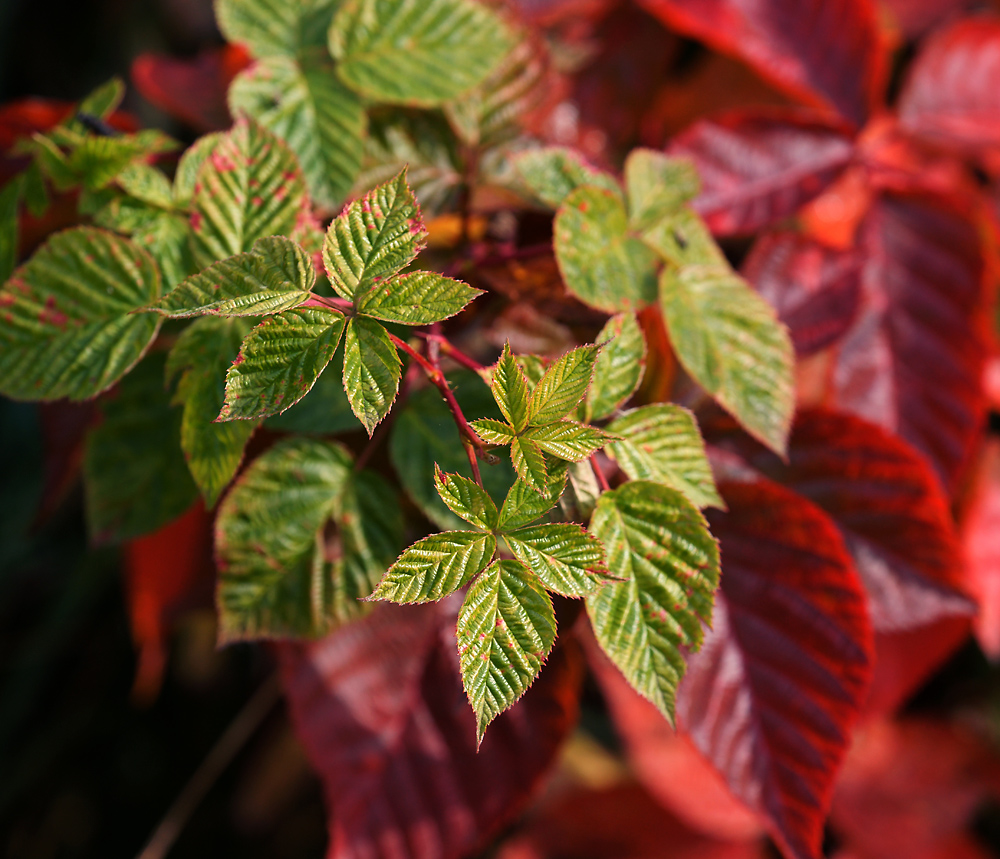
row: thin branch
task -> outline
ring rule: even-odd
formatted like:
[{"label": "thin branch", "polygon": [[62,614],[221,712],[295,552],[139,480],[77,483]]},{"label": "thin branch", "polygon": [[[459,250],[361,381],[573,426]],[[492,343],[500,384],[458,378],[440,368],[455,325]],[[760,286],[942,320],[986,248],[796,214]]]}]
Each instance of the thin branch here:
[{"label": "thin branch", "polygon": [[592,454],[590,457],[590,462],[600,485],[603,491],[610,491],[610,486],[604,473],[597,459],[596,454]]},{"label": "thin branch", "polygon": [[299,307],[314,307],[318,306],[331,308],[348,315],[353,315],[355,310],[353,302],[339,297],[323,296],[314,293]]},{"label": "thin branch", "polygon": [[476,361],[453,345],[447,338],[440,334],[417,331],[413,333],[430,343],[435,343],[442,354],[450,358],[460,365],[479,374],[486,369],[485,366]]},{"label": "thin branch", "polygon": [[171,849],[193,813],[213,785],[256,731],[281,697],[281,690],[277,674],[272,674],[258,689],[233,720],[202,762],[166,813],[137,859],[164,859]]}]

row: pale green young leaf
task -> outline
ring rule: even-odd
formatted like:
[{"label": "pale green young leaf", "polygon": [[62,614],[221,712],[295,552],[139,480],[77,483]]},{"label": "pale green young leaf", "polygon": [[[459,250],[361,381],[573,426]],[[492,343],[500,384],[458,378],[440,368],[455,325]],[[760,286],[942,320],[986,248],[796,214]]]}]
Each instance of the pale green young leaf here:
[{"label": "pale green young leaf", "polygon": [[578,462],[594,453],[615,437],[598,428],[583,425],[573,421],[565,420],[538,427],[531,427],[521,436],[522,440],[529,440],[546,453],[571,462]]},{"label": "pale green young leaf", "polygon": [[185,206],[189,204],[194,194],[198,175],[201,168],[207,158],[225,138],[225,134],[221,132],[213,132],[197,139],[180,157],[174,178],[173,193],[174,202],[179,206]]},{"label": "pale green young leaf", "polygon": [[199,265],[205,266],[251,249],[258,239],[291,234],[307,202],[306,185],[295,155],[284,141],[251,119],[240,117],[230,132],[217,139],[199,168],[191,199],[192,212],[190,216],[195,256]]},{"label": "pale green young leaf", "polygon": [[129,164],[119,173],[115,179],[116,184],[130,196],[147,204],[164,209],[170,209],[173,205],[173,191],[172,186],[165,174],[153,165],[138,161]]},{"label": "pale green young leaf", "polygon": [[477,735],[480,742],[489,723],[500,713],[517,701],[534,680],[552,648],[556,635],[556,621],[551,599],[533,574],[517,561],[503,560],[494,563],[469,589],[459,613],[457,628],[458,645],[463,685],[477,718]]},{"label": "pale green young leaf", "polygon": [[601,347],[595,345],[587,345],[570,350],[552,363],[535,386],[529,402],[527,422],[529,426],[545,425],[560,419],[575,408],[586,393],[594,374],[594,365]]},{"label": "pale green young leaf", "polygon": [[[435,465],[448,472],[457,472],[470,479],[472,475],[471,468],[450,410],[435,387],[427,387],[411,394],[401,406],[393,424],[389,445],[392,465],[406,491],[423,513],[442,530],[452,530],[464,527],[460,518],[450,511],[436,492],[434,481]],[[468,415],[500,415],[489,391],[476,374],[462,370],[449,375],[448,381],[464,413]],[[503,498],[516,478],[512,467],[505,457],[498,464],[482,467],[481,474],[484,486],[491,498]]]},{"label": "pale green young leaf", "polygon": [[558,209],[572,192],[581,187],[599,188],[621,202],[621,189],[615,177],[590,165],[574,150],[562,147],[546,147],[527,151],[515,157],[514,166],[519,177],[531,194],[551,209]]},{"label": "pale green young leaf", "polygon": [[[107,119],[120,105],[125,93],[125,85],[122,79],[118,77],[113,77],[89,93],[77,106],[76,113],[84,113],[99,119]],[[68,122],[79,124],[77,120],[72,119]]]},{"label": "pale green young leaf", "polygon": [[329,50],[338,63],[338,73],[349,86],[372,100],[420,106],[435,106],[455,98],[481,83],[513,47],[513,37],[501,18],[483,5],[472,0],[346,0],[335,17],[329,33]]},{"label": "pale green young leaf", "polygon": [[184,405],[181,427],[181,445],[191,474],[202,493],[207,508],[211,508],[234,475],[242,460],[246,444],[256,428],[254,422],[214,423],[224,400],[226,371],[239,352],[241,340],[249,325],[242,320],[207,317],[196,321],[182,332],[169,355],[166,371],[168,380],[177,374],[181,374],[175,399]]},{"label": "pale green young leaf", "polygon": [[88,399],[111,386],[137,362],[155,338],[160,321],[155,315],[131,313],[159,297],[160,279],[152,258],[128,240],[92,227],[80,227],[54,234],[0,289],[0,305],[5,319],[0,329],[0,394],[23,400]]},{"label": "pale green young leaf", "polygon": [[227,95],[232,115],[248,114],[285,141],[299,159],[312,198],[320,205],[330,210],[346,197],[361,169],[366,125],[366,114],[360,97],[340,82],[335,73],[334,66],[322,48],[321,53],[312,51],[297,60],[281,56],[267,57],[240,73],[230,87]]},{"label": "pale green young leaf", "polygon": [[490,563],[496,550],[496,538],[490,533],[467,531],[447,531],[423,538],[405,550],[387,571],[370,597],[371,600],[396,602],[405,604],[426,602],[439,600],[468,583]]},{"label": "pale green young leaf", "polygon": [[633,229],[645,230],[659,221],[670,218],[697,196],[700,190],[700,181],[694,165],[686,160],[671,158],[656,150],[638,148],[633,150],[626,159],[624,174],[629,210],[629,221]]},{"label": "pale green young leaf", "polygon": [[386,331],[379,323],[365,317],[354,317],[348,321],[345,337],[344,368],[344,387],[354,412],[370,436],[376,426],[390,410],[397,393],[401,374],[401,363],[396,350]]},{"label": "pale green young leaf", "polygon": [[88,135],[73,147],[67,158],[67,164],[86,189],[95,190],[103,188],[113,181],[132,162],[139,158],[164,152],[177,148],[177,143],[160,132],[149,130],[133,134],[110,137]]},{"label": "pale green young leaf", "polygon": [[554,224],[554,243],[558,265],[568,289],[586,304],[610,313],[635,310],[655,301],[657,263],[656,254],[630,233],[625,208],[620,195],[599,188],[583,186],[570,193],[559,208]]},{"label": "pale green young leaf", "polygon": [[316,273],[310,256],[296,243],[279,235],[258,240],[252,250],[215,263],[197,274],[189,277],[150,308],[162,315],[177,318],[208,314],[226,316],[258,316],[276,313],[300,305],[308,299],[316,280]]},{"label": "pale green young leaf", "polygon": [[494,419],[483,418],[471,421],[470,423],[482,440],[489,444],[504,445],[509,444],[516,439],[516,433],[507,423]]},{"label": "pale green young leaf", "polygon": [[515,437],[510,441],[511,451],[511,460],[515,470],[520,478],[531,488],[539,493],[544,493],[548,482],[548,472],[542,448],[535,442],[525,437]]},{"label": "pale green young leaf", "polygon": [[771,306],[744,281],[729,270],[715,267],[686,267],[680,270],[666,269],[661,279],[660,303],[671,341],[681,363],[694,380],[734,416],[749,433],[780,454],[784,453],[794,408],[793,348],[786,328],[777,318]]},{"label": "pale green young leaf", "polygon": [[268,57],[294,57],[306,49],[325,46],[327,32],[334,13],[340,4],[340,0],[215,0],[215,11],[219,27],[228,41],[245,44],[255,58]]},{"label": "pale green young leaf", "polygon": [[358,312],[380,320],[414,326],[424,325],[444,320],[460,312],[482,292],[460,281],[427,271],[418,271],[397,277],[386,279],[364,294],[357,303]]},{"label": "pale green young leaf", "polygon": [[642,380],[646,359],[646,343],[634,314],[622,314],[610,318],[595,341],[603,346],[595,364],[592,383],[587,393],[583,418],[586,423],[607,418],[633,394]]},{"label": "pale green young leaf", "polygon": [[409,187],[405,170],[388,183],[376,187],[359,200],[355,200],[329,225],[323,249],[323,260],[332,285],[343,298],[358,302],[382,281],[395,274],[410,263],[425,245],[427,233],[421,218],[419,207]]},{"label": "pale green young leaf", "polygon": [[522,480],[517,480],[510,489],[505,499],[499,515],[498,529],[502,532],[511,531],[525,526],[539,519],[555,506],[566,487],[567,469],[554,462],[549,469],[548,482],[544,492],[540,493]]},{"label": "pale green young leaf", "polygon": [[19,210],[25,182],[24,175],[20,173],[0,189],[0,284],[5,283],[14,270],[17,260],[19,240]]},{"label": "pale green young leaf", "polygon": [[728,262],[706,225],[694,211],[686,207],[670,217],[656,221],[653,225],[642,233],[643,242],[663,259],[675,267],[698,266],[728,268]]},{"label": "pale green young leaf", "polygon": [[504,539],[514,556],[533,572],[547,590],[569,597],[583,597],[608,580],[608,573],[603,545],[579,525],[571,523],[549,523],[531,526],[504,533]]},{"label": "pale green young leaf", "polygon": [[662,483],[680,491],[696,506],[726,509],[717,491],[703,441],[694,416],[684,408],[673,404],[652,404],[624,413],[607,426],[608,431],[618,435],[620,439],[609,444],[606,450],[631,480],[648,480]]},{"label": "pale green young leaf", "polygon": [[601,495],[588,530],[604,544],[609,572],[625,581],[608,583],[587,597],[587,609],[598,642],[634,688],[653,703],[672,723],[677,688],[686,667],[682,648],[697,650],[703,638],[702,624],[710,624],[714,594],[719,582],[719,551],[702,515],[680,492],[655,483],[634,480]]},{"label": "pale green young leaf", "polygon": [[345,327],[345,317],[338,312],[324,308],[312,307],[288,310],[269,318],[257,326],[246,336],[225,377],[224,402],[212,417],[224,421],[256,419],[284,412],[306,395],[333,357]]},{"label": "pale green young leaf", "polygon": [[494,531],[497,527],[499,515],[495,504],[485,490],[473,481],[459,474],[444,472],[435,464],[435,485],[438,495],[452,512],[474,526],[486,531]]},{"label": "pale green young leaf", "polygon": [[216,524],[216,549],[219,571],[217,591],[221,642],[270,637],[319,637],[332,629],[339,619],[335,612],[338,584],[328,558],[325,529],[339,499],[351,479],[351,457],[344,447],[324,441],[292,438],[280,442],[251,463],[221,503]]},{"label": "pale green young leaf", "polygon": [[491,389],[494,397],[503,415],[515,431],[519,433],[527,427],[529,415],[529,397],[527,380],[512,354],[509,343],[505,343],[502,353],[493,370]]}]

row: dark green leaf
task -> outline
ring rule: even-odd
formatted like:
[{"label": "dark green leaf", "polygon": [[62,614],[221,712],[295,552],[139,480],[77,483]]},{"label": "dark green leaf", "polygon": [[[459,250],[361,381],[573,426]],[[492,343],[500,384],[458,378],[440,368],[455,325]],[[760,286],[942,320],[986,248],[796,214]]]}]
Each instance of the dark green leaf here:
[{"label": "dark green leaf", "polygon": [[698,507],[712,506],[724,510],[724,504],[717,491],[701,435],[693,415],[682,407],[671,404],[653,404],[624,413],[606,428],[621,439],[608,445],[607,451],[618,463],[630,479],[655,481],[679,490]]},{"label": "dark green leaf", "polygon": [[620,195],[604,189],[586,186],[574,191],[564,200],[556,216],[554,228],[554,244],[559,268],[568,289],[581,300],[592,307],[612,313],[637,309],[655,300],[657,259],[655,254],[629,232],[627,215]]},{"label": "dark green leaf", "polygon": [[556,622],[551,600],[536,578],[519,561],[503,560],[494,563],[469,589],[459,613],[457,634],[461,669],[464,687],[477,717],[477,733],[480,743],[489,722],[518,699],[535,679],[555,640]]},{"label": "dark green leaf", "polygon": [[265,426],[282,432],[294,432],[309,435],[329,435],[357,429],[358,424],[343,387],[343,351],[336,353],[327,370],[320,375],[307,395],[287,411],[267,419]]},{"label": "dark green leaf", "polygon": [[448,531],[429,536],[410,546],[388,570],[371,595],[371,600],[382,600],[400,603],[418,603],[438,600],[464,586],[490,563],[496,550],[496,540],[492,534],[468,531]]},{"label": "dark green leaf", "polygon": [[703,638],[702,623],[710,624],[714,593],[719,581],[719,549],[699,511],[680,492],[652,482],[634,481],[600,495],[589,531],[604,543],[609,573],[626,581],[609,583],[586,598],[588,613],[600,645],[636,690],[650,700],[672,723],[676,691],[686,665],[681,648],[698,649]]},{"label": "dark green leaf", "polygon": [[135,364],[155,337],[160,321],[156,315],[130,313],[160,296],[160,280],[152,258],[127,240],[98,229],[81,227],[55,234],[0,289],[0,392],[15,399],[50,400],[66,397],[76,400],[91,398],[112,385]]},{"label": "dark green leaf", "polygon": [[365,317],[353,317],[347,324],[345,339],[344,366],[344,386],[353,411],[370,435],[391,408],[396,396],[401,376],[401,365],[397,352],[386,331],[379,323]]}]

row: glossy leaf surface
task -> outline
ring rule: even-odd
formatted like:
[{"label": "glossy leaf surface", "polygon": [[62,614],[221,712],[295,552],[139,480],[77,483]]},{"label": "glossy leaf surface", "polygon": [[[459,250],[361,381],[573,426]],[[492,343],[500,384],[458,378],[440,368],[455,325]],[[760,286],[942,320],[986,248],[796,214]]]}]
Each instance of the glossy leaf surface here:
[{"label": "glossy leaf surface", "polygon": [[546,523],[504,532],[504,539],[516,559],[529,568],[547,590],[566,596],[577,597],[591,593],[605,581],[608,574],[602,544],[580,526],[572,523]]},{"label": "glossy leaf surface", "polygon": [[344,387],[353,411],[370,435],[376,426],[389,411],[396,396],[401,376],[401,364],[396,350],[384,328],[376,322],[365,317],[354,317],[347,323],[344,350]]},{"label": "glossy leaf surface", "polygon": [[392,279],[383,286],[375,286],[357,302],[358,311],[379,320],[414,326],[419,326],[441,321],[459,313],[481,292],[460,281],[427,271],[417,271]]}]

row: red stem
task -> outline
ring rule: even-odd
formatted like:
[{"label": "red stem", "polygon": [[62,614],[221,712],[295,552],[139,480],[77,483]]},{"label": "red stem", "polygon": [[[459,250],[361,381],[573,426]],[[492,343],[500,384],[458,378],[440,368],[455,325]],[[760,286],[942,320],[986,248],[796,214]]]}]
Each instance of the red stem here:
[{"label": "red stem", "polygon": [[477,373],[486,370],[484,366],[457,348],[445,336],[435,333],[418,332],[414,334],[430,343],[436,344],[442,354],[450,358],[460,365]]},{"label": "red stem", "polygon": [[610,486],[604,473],[597,459],[596,454],[592,454],[590,457],[590,461],[599,483],[603,491],[610,491]]}]

